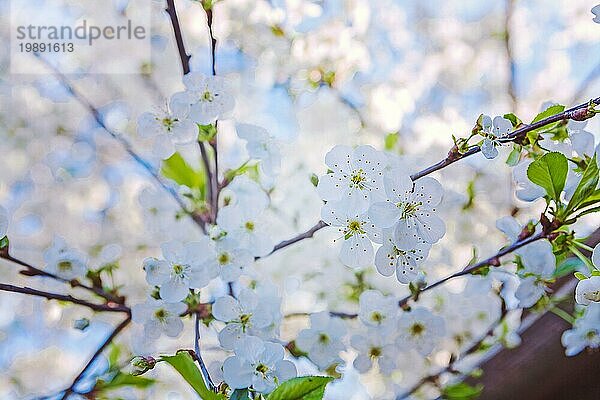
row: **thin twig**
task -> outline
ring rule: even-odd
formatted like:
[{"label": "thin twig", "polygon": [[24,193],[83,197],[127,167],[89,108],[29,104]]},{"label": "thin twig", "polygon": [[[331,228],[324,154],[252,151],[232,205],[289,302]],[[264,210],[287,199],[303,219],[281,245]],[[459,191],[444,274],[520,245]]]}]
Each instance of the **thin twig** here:
[{"label": "thin twig", "polygon": [[[498,265],[500,258],[510,253],[511,253],[524,246],[547,237],[544,233],[539,233],[539,234],[532,236],[520,241],[518,241],[504,248],[494,255],[482,261],[466,267],[462,270],[437,281],[423,288],[419,292],[419,294],[432,289],[443,284],[452,279],[472,273],[484,267]],[[405,297],[398,302],[399,306],[402,307],[408,303],[413,297],[412,295]]]},{"label": "thin twig", "polygon": [[129,142],[121,135],[113,131],[106,125],[100,112],[83,94],[76,90],[69,80],[62,73],[46,60],[38,54],[34,53],[35,56],[45,64],[48,68],[52,70],[56,78],[60,81],[63,86],[71,95],[75,99],[85,108],[88,110],[98,125],[114,139],[120,143],[124,149],[139,165],[143,167],[154,180],[176,201],[179,206],[186,214],[190,215],[195,222],[205,231],[203,223],[199,216],[187,209],[184,201],[174,188],[168,185],[147,161],[137,154]]},{"label": "thin twig", "polygon": [[0,290],[2,291],[20,293],[33,296],[43,297],[49,300],[55,300],[68,302],[84,306],[99,312],[119,312],[130,313],[130,309],[126,306],[113,303],[105,304],[96,304],[72,296],[48,292],[27,287],[23,287],[0,283]]},{"label": "thin twig", "polygon": [[22,260],[12,257],[9,253],[1,252],[0,257],[6,260],[17,264],[26,268],[26,270],[21,272],[22,274],[30,276],[38,276],[47,277],[68,284],[73,287],[81,288],[99,296],[110,302],[113,302],[119,304],[123,304],[123,298],[111,294],[99,288],[88,286],[76,280],[69,280],[43,270],[32,265]]},{"label": "thin twig", "polygon": [[259,257],[255,257],[255,260],[266,257],[284,248],[296,243],[300,241],[308,238],[312,238],[314,234],[319,230],[329,225],[324,222],[320,221],[312,227],[306,231],[297,235],[290,239],[281,242],[274,246],[273,250],[265,256]]},{"label": "thin twig", "polygon": [[122,330],[126,328],[131,321],[131,316],[132,315],[128,314],[127,318],[116,327],[96,351],[81,371],[76,377],[73,381],[71,385],[65,390],[60,400],[64,400],[74,393],[74,388],[79,382],[90,367],[94,362],[102,353],[109,344],[120,334]]},{"label": "thin twig", "polygon": [[165,10],[168,14],[170,18],[174,33],[175,38],[182,67],[183,73],[185,75],[190,72],[189,61],[191,57],[186,51],[183,40],[183,38],[176,10],[174,3],[174,0],[166,0],[167,6]]},{"label": "thin twig", "polygon": [[202,358],[200,348],[200,336],[199,332],[200,320],[199,313],[195,313],[195,342],[194,346],[196,357],[202,373],[204,379],[210,390],[214,390],[215,386],[211,378],[208,370]]},{"label": "thin twig", "polygon": [[[581,118],[580,113],[586,111],[590,102],[586,102],[554,115],[543,119],[537,122],[531,124],[522,126],[499,140],[502,144],[516,141],[525,137],[527,133],[555,122],[572,119]],[[468,157],[480,152],[481,150],[479,146],[473,145],[465,153],[461,154],[454,148],[451,150],[446,158],[418,172],[411,175],[411,180],[415,181],[434,172],[442,169],[460,160]],[[600,104],[600,97],[590,100],[595,104]]]}]

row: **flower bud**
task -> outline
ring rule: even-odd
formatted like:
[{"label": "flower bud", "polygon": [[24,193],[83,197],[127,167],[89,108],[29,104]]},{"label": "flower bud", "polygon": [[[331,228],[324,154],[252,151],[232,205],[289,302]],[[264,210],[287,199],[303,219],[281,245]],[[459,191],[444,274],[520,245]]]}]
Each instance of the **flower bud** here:
[{"label": "flower bud", "polygon": [[145,357],[143,356],[137,356],[132,359],[130,363],[133,368],[132,375],[140,375],[154,368],[156,364],[156,360],[150,356]]}]

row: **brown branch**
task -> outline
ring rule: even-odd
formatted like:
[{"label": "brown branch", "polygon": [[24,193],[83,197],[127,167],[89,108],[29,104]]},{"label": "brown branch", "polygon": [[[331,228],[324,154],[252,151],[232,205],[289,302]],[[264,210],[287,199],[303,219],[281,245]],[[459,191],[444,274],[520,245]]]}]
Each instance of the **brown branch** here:
[{"label": "brown branch", "polygon": [[[571,119],[576,120],[582,120],[592,117],[588,113],[589,102],[586,102],[559,113],[536,122],[529,125],[523,125],[498,141],[502,143],[514,142],[525,137],[527,133],[555,122],[562,121],[566,121]],[[442,169],[460,160],[481,152],[480,146],[472,145],[466,152],[461,154],[455,147],[451,150],[446,158],[410,176],[413,181],[419,179],[434,172]],[[600,97],[590,100],[595,104],[600,104]]]},{"label": "brown branch", "polygon": [[100,112],[83,94],[76,90],[69,80],[57,69],[42,57],[35,53],[33,54],[53,72],[54,76],[59,80],[64,88],[70,93],[73,98],[79,102],[82,106],[88,110],[98,125],[114,139],[119,142],[126,152],[141,166],[145,169],[148,173],[177,203],[182,210],[188,215],[205,231],[205,227],[197,222],[200,220],[193,211],[188,210],[184,202],[175,189],[168,185],[149,163],[139,155],[135,151],[129,142],[121,135],[111,130],[104,121]]},{"label": "brown branch", "polygon": [[76,386],[93,363],[112,342],[131,321],[131,316],[132,315],[128,314],[127,318],[116,327],[96,351],[81,371],[76,377],[73,381],[71,385],[65,390],[61,398],[59,399],[63,400],[67,399],[70,395],[74,393],[74,387]]},{"label": "brown branch", "polygon": [[187,54],[184,43],[180,25],[174,2],[174,0],[166,0],[167,6],[165,10],[168,14],[170,18],[173,29],[176,42],[183,72],[184,76],[190,72],[189,62],[191,55]]},{"label": "brown branch", "polygon": [[111,294],[100,288],[88,286],[75,279],[73,280],[69,280],[43,270],[19,259],[13,257],[9,254],[5,252],[0,253],[0,258],[6,259],[6,260],[17,264],[26,268],[26,270],[20,271],[21,274],[29,276],[40,276],[50,278],[68,284],[72,287],[77,288],[81,288],[99,296],[110,302],[120,304],[124,304],[124,298]]},{"label": "brown branch", "polygon": [[320,221],[308,230],[304,232],[299,234],[292,238],[281,242],[275,245],[272,251],[266,255],[261,257],[255,257],[255,260],[266,257],[282,249],[305,239],[313,237],[314,233],[323,228],[328,226],[325,222]]},{"label": "brown branch", "polygon": [[119,312],[130,313],[130,309],[126,306],[113,303],[105,304],[97,304],[73,297],[74,296],[54,293],[39,290],[27,287],[23,287],[0,283],[0,290],[8,292],[20,293],[33,296],[43,297],[49,300],[55,300],[68,302],[87,307],[95,311],[102,312]]}]

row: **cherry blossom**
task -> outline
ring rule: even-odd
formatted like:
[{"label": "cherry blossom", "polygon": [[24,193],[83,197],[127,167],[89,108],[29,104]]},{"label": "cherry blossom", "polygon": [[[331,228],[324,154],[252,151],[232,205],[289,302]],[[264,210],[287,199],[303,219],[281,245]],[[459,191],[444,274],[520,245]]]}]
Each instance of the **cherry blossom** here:
[{"label": "cherry blossom", "polygon": [[415,307],[409,312],[405,312],[401,314],[398,324],[398,334],[397,345],[402,348],[413,348],[423,356],[429,355],[438,342],[445,336],[445,326],[444,319],[431,313],[430,311],[423,307]]},{"label": "cherry blossom", "polygon": [[180,316],[186,311],[187,307],[183,302],[168,303],[163,300],[157,300],[152,298],[148,298],[145,303],[137,304],[132,307],[132,318],[134,322],[144,325],[144,332],[145,336],[151,339],[158,339],[163,334],[169,337],[178,337],[182,331],[184,326]]},{"label": "cherry blossom", "polygon": [[264,173],[270,176],[278,174],[280,169],[281,159],[280,148],[274,138],[270,135],[266,129],[255,125],[238,123],[236,127],[237,134],[240,139],[246,140],[246,149],[251,159],[261,160],[261,168]]},{"label": "cherry blossom", "polygon": [[284,360],[284,350],[282,346],[276,343],[266,342],[255,336],[247,336],[239,341],[235,347],[235,355],[226,359],[223,364],[223,376],[226,383],[233,389],[241,389],[251,387],[256,391],[262,393],[266,393],[270,392],[278,385],[283,382],[296,376],[296,368],[294,364],[288,360]]},{"label": "cherry blossom", "polygon": [[500,139],[507,135],[512,129],[512,123],[504,117],[497,116],[492,120],[490,116],[484,115],[481,117],[482,133],[485,137],[481,146],[481,151],[487,159],[495,159],[498,155],[498,151],[496,147],[500,145],[499,139]]},{"label": "cherry blossom", "polygon": [[87,269],[87,257],[82,253],[69,247],[63,238],[56,236],[53,241],[52,245],[44,252],[44,259],[46,263],[46,271],[68,280],[76,279],[85,276]]},{"label": "cherry blossom", "polygon": [[225,80],[221,77],[215,76],[207,76],[198,72],[192,72],[183,76],[183,82],[186,87],[186,91],[175,94],[172,103],[172,107],[176,109],[189,107],[189,118],[196,123],[203,125],[207,125],[225,117],[233,110],[235,103],[229,87]]},{"label": "cherry blossom", "polygon": [[352,336],[351,341],[351,346],[359,352],[358,356],[354,359],[353,364],[354,368],[361,373],[367,373],[376,361],[382,374],[391,374],[396,367],[396,361],[398,350],[394,342],[394,337],[375,329],[369,329],[365,334]]},{"label": "cherry blossom", "polygon": [[565,346],[566,350],[565,352],[567,356],[573,356],[579,353],[587,347],[592,349],[596,349],[600,347],[600,303],[592,303],[586,307],[583,316],[575,321],[573,328],[564,332],[561,339],[563,346]]},{"label": "cherry blossom", "polygon": [[338,354],[346,348],[341,341],[342,337],[346,334],[346,328],[344,323],[341,319],[330,316],[326,311],[313,314],[311,314],[310,319],[311,325],[310,329],[304,329],[297,335],[296,344],[299,348],[307,353],[309,358],[320,368],[324,369],[335,363],[341,361]]},{"label": "cherry blossom", "polygon": [[250,251],[252,255],[257,257],[264,256],[272,251],[274,244],[272,240],[266,232],[267,228],[263,215],[263,211],[259,205],[251,204],[246,204],[242,205],[228,206],[221,209],[217,218],[217,224],[227,235],[231,239],[238,243],[239,247]]},{"label": "cherry blossom", "polygon": [[593,276],[589,278],[581,280],[578,283],[575,292],[575,299],[577,303],[581,304],[586,306],[592,303],[596,303],[600,302],[600,276]]},{"label": "cherry blossom", "polygon": [[416,281],[419,277],[420,267],[423,262],[427,259],[431,245],[423,241],[418,241],[412,245],[408,244],[404,241],[397,240],[396,236],[389,232],[384,234],[383,244],[377,251],[375,255],[375,265],[378,272],[384,276],[390,276],[395,273],[399,282],[406,284]]}]

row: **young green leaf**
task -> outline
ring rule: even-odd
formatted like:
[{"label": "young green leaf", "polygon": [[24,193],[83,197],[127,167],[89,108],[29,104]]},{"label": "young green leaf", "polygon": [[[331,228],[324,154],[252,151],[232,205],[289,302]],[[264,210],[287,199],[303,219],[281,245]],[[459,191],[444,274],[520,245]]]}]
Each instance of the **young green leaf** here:
[{"label": "young green leaf", "polygon": [[112,390],[128,386],[143,389],[148,387],[155,383],[154,379],[128,374],[122,372],[118,372],[110,381],[98,380],[94,388],[95,391],[99,392]]},{"label": "young green leaf", "polygon": [[176,152],[168,159],[163,161],[161,168],[161,174],[167,178],[171,179],[180,185],[184,185],[190,188],[199,190],[204,198],[204,194],[206,183],[206,176],[203,170],[196,170],[187,163],[180,154]]},{"label": "young green leaf", "polygon": [[578,280],[584,280],[588,278],[582,273],[580,272],[575,272],[574,275]]},{"label": "young green leaf", "polygon": [[450,400],[469,400],[476,399],[480,396],[483,389],[483,385],[479,384],[475,387],[463,382],[458,383],[447,386],[442,389],[442,398]]},{"label": "young green leaf", "polygon": [[599,171],[595,155],[588,163],[579,183],[574,192],[567,206],[567,215],[585,203],[590,206],[593,202],[590,203],[590,198],[591,196],[595,202],[596,190],[599,180]]},{"label": "young green leaf", "polygon": [[321,400],[323,397],[326,385],[334,379],[332,377],[318,376],[308,376],[304,377],[297,377],[284,382],[272,392],[267,398],[267,400]]},{"label": "young green leaf", "polygon": [[558,202],[560,201],[560,195],[565,185],[568,168],[568,163],[567,159],[563,154],[556,152],[552,152],[546,154],[537,160],[531,163],[527,171],[527,175],[530,181],[544,189],[549,197]]},{"label": "young green leaf", "polygon": [[215,393],[208,389],[205,384],[201,373],[190,354],[186,351],[180,351],[173,356],[162,356],[160,360],[166,362],[172,366],[200,396],[204,400],[222,400],[226,398],[223,395]]},{"label": "young green leaf", "polygon": [[534,123],[562,112],[565,110],[565,106],[563,105],[556,104],[551,106],[547,108],[543,111],[537,114],[535,118],[530,123]]}]

